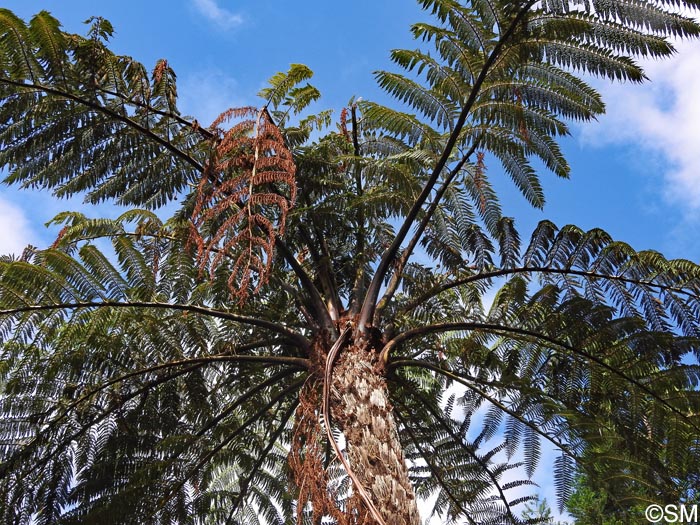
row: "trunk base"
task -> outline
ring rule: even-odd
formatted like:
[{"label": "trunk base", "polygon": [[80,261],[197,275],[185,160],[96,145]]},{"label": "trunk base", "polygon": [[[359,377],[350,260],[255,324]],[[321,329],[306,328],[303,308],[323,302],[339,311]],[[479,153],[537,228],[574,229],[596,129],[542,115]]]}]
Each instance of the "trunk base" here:
[{"label": "trunk base", "polygon": [[[330,412],[331,424],[338,427],[344,434],[346,443],[346,456],[355,482],[360,483],[386,525],[421,525],[415,495],[411,484],[388,394],[387,386],[379,361],[378,352],[351,343],[341,349],[333,367],[330,389]],[[297,523],[302,524],[303,511],[311,503],[312,523],[320,525],[323,516],[331,517],[339,525],[376,525],[377,521],[372,517],[365,502],[354,486],[351,497],[341,504],[331,489],[330,478],[325,468],[328,451],[322,419],[323,372],[327,351],[324,344],[314,345],[313,360],[318,360],[317,369],[300,393],[300,403],[296,414],[289,460],[291,472],[298,491]],[[338,458],[331,458],[331,462],[337,464]]]},{"label": "trunk base", "polygon": [[333,422],[342,430],[347,442],[347,454],[352,470],[369,495],[387,525],[421,525],[414,491],[409,479],[406,463],[389,399],[386,381],[381,373],[376,352],[352,345],[343,349],[333,370],[333,381],[331,389],[331,405]]}]

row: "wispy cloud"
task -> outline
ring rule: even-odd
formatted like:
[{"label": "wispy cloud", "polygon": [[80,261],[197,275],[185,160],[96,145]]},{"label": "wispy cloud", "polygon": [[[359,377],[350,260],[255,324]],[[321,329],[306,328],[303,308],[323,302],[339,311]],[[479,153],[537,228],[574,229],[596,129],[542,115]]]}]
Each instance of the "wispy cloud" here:
[{"label": "wispy cloud", "polygon": [[238,26],[242,24],[243,20],[242,16],[231,11],[223,7],[219,6],[216,0],[193,0],[193,4],[197,11],[210,21],[222,29],[227,30]]},{"label": "wispy cloud", "polygon": [[223,112],[229,108],[255,104],[255,102],[247,101],[239,95],[238,83],[235,78],[228,75],[222,70],[209,68],[200,70],[183,76],[180,80],[178,88],[180,96],[179,105],[182,112],[197,119],[201,125],[207,126]]},{"label": "wispy cloud", "polygon": [[28,219],[22,210],[1,195],[0,196],[0,229],[3,233],[0,236],[0,255],[13,254],[19,256],[27,245],[35,242],[35,236],[30,226]]},{"label": "wispy cloud", "polygon": [[648,61],[643,64],[651,81],[644,86],[632,86],[628,84],[607,86],[602,88],[607,107],[607,113],[596,126],[586,125],[582,131],[583,139],[596,144],[609,144],[632,145],[643,148],[659,158],[663,185],[661,192],[668,201],[681,206],[688,212],[697,213],[700,209],[700,96],[700,42],[682,42],[677,45],[679,53],[670,60],[658,61]]}]

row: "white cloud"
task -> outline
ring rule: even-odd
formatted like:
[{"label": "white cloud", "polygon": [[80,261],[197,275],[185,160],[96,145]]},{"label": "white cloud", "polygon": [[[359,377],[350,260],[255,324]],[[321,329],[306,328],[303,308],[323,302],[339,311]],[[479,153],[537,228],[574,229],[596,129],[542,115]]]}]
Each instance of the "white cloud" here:
[{"label": "white cloud", "polygon": [[680,205],[688,212],[697,212],[700,208],[700,73],[700,43],[696,41],[677,43],[679,53],[671,59],[659,61],[644,61],[643,65],[650,79],[644,86],[622,84],[599,86],[606,102],[607,112],[597,125],[587,125],[581,130],[584,140],[597,144],[609,144],[632,145],[646,150],[645,158],[658,158],[663,179],[663,187],[660,192],[671,203]]},{"label": "white cloud", "polygon": [[234,13],[225,8],[219,6],[216,0],[194,0],[193,3],[198,12],[222,29],[230,29],[239,26],[243,21],[241,15]]},{"label": "white cloud", "polygon": [[251,103],[256,105],[257,101],[247,102],[237,95],[238,87],[237,81],[219,70],[210,69],[200,71],[184,76],[179,83],[179,105],[182,113],[196,118],[202,126],[207,126],[223,112],[231,107],[241,107]]},{"label": "white cloud", "polygon": [[28,220],[20,208],[1,196],[0,197],[0,255],[14,254],[16,256],[21,255],[26,245],[34,243],[34,235]]}]

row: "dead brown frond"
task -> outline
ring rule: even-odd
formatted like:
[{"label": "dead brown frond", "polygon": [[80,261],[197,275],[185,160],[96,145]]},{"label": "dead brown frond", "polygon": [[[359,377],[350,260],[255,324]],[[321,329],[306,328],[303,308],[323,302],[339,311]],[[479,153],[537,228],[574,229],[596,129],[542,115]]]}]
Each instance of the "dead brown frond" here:
[{"label": "dead brown frond", "polygon": [[343,108],[340,114],[340,129],[342,134],[347,141],[351,143],[351,138],[349,133],[347,124],[349,111],[348,108]]},{"label": "dead brown frond", "polygon": [[152,74],[154,81],[156,84],[160,83],[164,74],[168,68],[168,63],[166,59],[161,59],[157,61]]},{"label": "dead brown frond", "polygon": [[[265,108],[230,108],[219,116],[210,127],[217,138],[209,161],[206,165],[197,188],[197,196],[191,219],[191,241],[196,247],[201,270],[208,268],[211,275],[226,261],[231,262],[228,284],[232,294],[242,302],[247,298],[251,290],[255,293],[267,281],[272,262],[276,237],[284,233],[287,212],[293,206],[296,196],[295,167],[291,153],[284,143],[284,138]],[[219,126],[234,119],[239,121],[228,130],[222,130]]]},{"label": "dead brown frond", "polygon": [[60,245],[61,241],[68,231],[70,227],[66,225],[60,230],[56,238],[52,244],[50,245],[50,249],[54,249],[58,247]]},{"label": "dead brown frond", "polygon": [[324,432],[321,425],[320,410],[320,389],[317,383],[309,381],[301,391],[299,405],[297,409],[293,431],[291,448],[288,459],[293,481],[298,491],[296,523],[300,524],[304,523],[303,516],[304,511],[309,505],[312,516],[311,523],[321,523],[322,517],[332,517],[336,523],[345,525],[347,521],[347,516],[336,503],[336,499],[329,491],[329,476],[324,466],[325,448]]}]

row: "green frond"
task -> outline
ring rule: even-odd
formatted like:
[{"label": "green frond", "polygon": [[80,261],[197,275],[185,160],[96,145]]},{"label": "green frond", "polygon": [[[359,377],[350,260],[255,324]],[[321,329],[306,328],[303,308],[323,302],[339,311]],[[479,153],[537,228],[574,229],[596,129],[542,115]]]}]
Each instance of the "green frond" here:
[{"label": "green frond", "polygon": [[[577,85],[572,77],[572,83],[565,82],[563,72],[557,72],[557,77],[550,77],[544,66],[538,67],[528,67],[522,68],[522,76],[528,79],[523,81],[518,78],[507,79],[489,84],[488,91],[496,100],[512,100],[516,95],[523,106],[568,119],[579,120],[589,120],[604,111],[604,107],[599,96],[593,92],[586,86]],[[553,127],[558,130],[565,129],[560,122]]]},{"label": "green frond", "polygon": [[[468,48],[469,42],[461,40],[454,32],[447,29],[424,23],[412,25],[412,32],[415,38],[428,42],[433,41],[436,49],[440,56],[450,68],[459,73],[466,83],[471,83],[478,75],[478,69],[483,65],[484,57],[480,54],[475,54]],[[478,51],[485,47],[480,38],[472,44]]]},{"label": "green frond", "polygon": [[541,135],[548,138],[564,135],[568,135],[568,128],[552,114],[535,106],[524,105],[521,100],[511,101],[507,99],[502,100],[486,100],[475,105],[474,110],[475,121],[487,123],[488,126],[508,128],[514,133],[520,133],[523,141],[527,141],[530,133]]},{"label": "green frond", "polygon": [[391,56],[393,61],[405,70],[413,72],[417,75],[422,75],[425,71],[425,78],[430,87],[441,93],[449,100],[460,102],[469,88],[458,73],[445,65],[440,64],[440,62],[429,55],[418,50],[411,51],[405,50],[393,50]]},{"label": "green frond", "polygon": [[362,102],[361,107],[363,118],[363,122],[367,130],[379,129],[384,130],[400,140],[405,140],[410,145],[416,145],[420,144],[429,146],[432,151],[437,151],[441,142],[439,133],[413,115],[402,112],[371,102]]},{"label": "green frond", "polygon": [[418,83],[399,74],[382,71],[374,73],[380,87],[403,102],[415,109],[440,128],[449,128],[456,118],[458,109],[454,102],[447,99],[442,93],[432,89],[426,89]]},{"label": "green frond", "polygon": [[601,20],[594,16],[572,13],[564,20],[554,17],[549,21],[546,16],[541,19],[535,19],[530,21],[533,27],[547,34],[551,33],[572,32],[576,35],[576,39],[584,43],[589,43],[612,50],[616,53],[636,56],[657,58],[670,55],[675,51],[673,45],[663,37],[655,34],[650,34],[641,29],[636,30],[622,23],[618,23],[614,20]]},{"label": "green frond", "polygon": [[[401,380],[396,399],[408,459],[417,465],[412,471],[419,495],[426,497],[437,495],[431,514],[435,516],[445,516],[452,522],[462,516],[478,516],[491,519],[496,522],[506,520],[510,523],[520,523],[513,510],[517,503],[508,498],[507,493],[511,489],[528,485],[526,480],[508,483],[503,480],[513,468],[496,462],[494,457],[502,447],[497,447],[485,452],[480,451],[478,441],[471,441],[465,438],[469,423],[460,425],[453,415],[454,397],[450,397],[442,409],[428,392],[420,388],[417,380],[410,378],[409,370],[405,370],[406,378]],[[416,414],[420,414],[420,420],[431,423],[421,426],[414,425]],[[492,495],[495,488],[497,496]]]},{"label": "green frond", "polygon": [[32,18],[29,25],[29,29],[38,47],[37,52],[37,57],[44,62],[48,78],[54,80],[67,84],[67,78],[64,64],[67,62],[68,42],[66,36],[60,29],[60,23],[46,11],[42,11]]},{"label": "green frond", "polygon": [[574,462],[567,456],[561,455],[555,459],[554,466],[554,481],[557,492],[557,499],[560,512],[563,511],[565,504],[571,496],[575,485],[574,480],[576,471]]},{"label": "green frond", "polygon": [[[270,453],[276,444],[286,444],[289,419],[296,404],[289,399],[301,384],[292,370],[273,372],[257,386],[260,370],[237,376],[222,372],[228,367],[225,349],[247,341],[243,332],[232,338],[230,328],[199,317],[129,306],[148,286],[144,258],[131,236],[118,236],[119,271],[90,243],[79,249],[80,261],[59,250],[38,251],[31,262],[8,263],[0,270],[0,294],[3,338],[2,361],[10,382],[3,389],[0,408],[11,417],[0,426],[4,436],[14,431],[22,442],[3,441],[2,476],[19,467],[32,484],[5,485],[1,496],[24,500],[20,512],[27,516],[48,508],[51,493],[61,501],[54,517],[69,520],[101,519],[106,523],[134,523],[147,517],[155,523],[192,516],[192,486],[197,486],[200,497],[208,496],[207,470],[220,462],[201,460],[236,454],[238,466],[259,464],[248,483],[265,485],[266,491],[243,498],[239,491],[226,508],[231,512],[252,505],[270,515],[284,485],[273,483],[286,463],[284,456],[272,460]],[[87,239],[106,230],[77,215],[64,214],[63,220],[73,220],[73,228],[83,227]],[[168,256],[161,265],[161,280],[182,281],[181,265],[170,267]],[[263,429],[278,429],[257,449],[247,447],[249,456],[242,455],[242,443],[253,444]],[[61,303],[92,301],[92,307],[69,311]],[[100,301],[124,300],[122,309],[99,308]],[[151,217],[135,210],[120,217],[127,222]],[[39,369],[47,369],[46,382],[37,381]],[[49,475],[59,468],[67,469],[62,477]],[[35,307],[53,305],[57,308],[41,310]],[[212,394],[227,391],[226,398]],[[251,426],[262,418],[261,427]],[[40,489],[30,495],[30,486]],[[124,450],[134,453],[126,459]]]},{"label": "green frond", "polygon": [[484,19],[480,19],[478,15],[467,7],[458,4],[449,10],[449,26],[459,41],[470,46],[476,51],[481,51],[486,52],[489,46],[485,43],[492,39],[492,26],[483,23]]},{"label": "green frond", "polygon": [[12,12],[8,9],[2,8],[0,12],[0,51],[2,55],[0,59],[0,64],[3,74],[14,80],[28,79],[33,80],[40,78],[44,75],[44,70],[35,56],[32,47],[32,36],[26,24]]},{"label": "green frond", "polygon": [[112,263],[109,258],[93,245],[88,244],[80,249],[80,256],[86,269],[93,275],[95,275],[103,287],[103,294],[106,300],[123,300],[127,298],[129,285],[128,281]]},{"label": "green frond", "polygon": [[[34,17],[28,28],[8,11],[4,10],[1,15],[5,27],[0,29],[6,46],[0,45],[0,64],[5,64],[4,73],[0,73],[0,143],[2,147],[0,162],[10,168],[6,181],[30,187],[51,188],[61,197],[86,192],[88,201],[95,202],[112,199],[125,203],[158,207],[169,201],[192,181],[204,161],[205,150],[200,147],[203,137],[191,123],[179,118],[176,103],[175,75],[163,60],[157,65],[151,86],[142,65],[127,57],[120,57],[107,50],[102,41],[111,32],[105,21],[94,22],[90,38],[63,33],[57,21],[44,12]],[[130,188],[137,180],[139,187]]]},{"label": "green frond", "polygon": [[501,162],[506,172],[529,203],[536,208],[542,208],[544,204],[544,195],[538,175],[530,163],[523,148],[508,141],[509,137],[509,130],[504,133],[496,128],[487,130],[482,136],[485,138],[480,142],[491,151]]},{"label": "green frond", "polygon": [[680,15],[667,7],[673,7],[673,3],[667,3],[662,7],[654,3],[635,0],[623,0],[612,2],[608,0],[594,0],[591,4],[597,16],[606,21],[619,22],[627,27],[668,37],[682,37],[695,36],[699,34],[697,22],[694,18]]},{"label": "green frond", "polygon": [[[523,265],[541,268],[547,267],[576,272],[577,276],[571,275],[572,292],[601,300],[609,296],[619,309],[629,315],[642,316],[657,330],[668,330],[670,322],[682,329],[683,333],[695,336],[699,335],[697,322],[692,320],[699,305],[696,295],[700,281],[700,275],[696,268],[689,267],[685,261],[668,261],[656,252],[635,252],[626,244],[613,241],[606,233],[599,230],[584,232],[576,228],[568,227],[558,231],[549,223],[541,223],[533,234],[530,245],[525,252]],[[678,306],[678,302],[684,302],[684,307]],[[607,279],[602,276],[614,276]],[[551,275],[543,278],[551,279]]]},{"label": "green frond", "polygon": [[487,174],[487,166],[482,160],[480,164],[478,161],[476,166],[469,166],[465,168],[462,181],[465,189],[469,194],[474,206],[477,211],[487,230],[492,236],[496,236],[497,226],[502,217],[502,211],[498,197],[491,183]]},{"label": "green frond", "polygon": [[492,0],[478,0],[473,3],[473,8],[476,15],[486,28],[495,28],[499,32],[503,31],[506,20],[508,8],[514,9],[517,6],[501,6]]},{"label": "green frond", "polygon": [[535,133],[528,133],[526,128],[525,139],[532,153],[537,156],[552,173],[562,178],[568,178],[570,173],[570,167],[560,148],[558,143],[554,139],[547,135],[542,135]]},{"label": "green frond", "polygon": [[[295,87],[302,82],[309,79],[313,76],[313,72],[306,66],[302,64],[291,64],[289,69],[286,73],[278,72],[268,80],[269,87],[264,88],[258,92],[258,96],[264,99],[274,108],[279,107],[287,97],[293,97]],[[304,109],[300,105],[298,110]]]},{"label": "green frond", "polygon": [[574,44],[562,42],[547,42],[542,44],[543,56],[548,61],[554,64],[600,77],[606,77],[613,80],[640,82],[645,78],[641,68],[630,58],[625,56],[617,56],[610,50],[598,48],[589,44]]},{"label": "green frond", "polygon": [[501,259],[499,267],[508,268],[515,267],[519,261],[521,245],[519,235],[515,227],[513,218],[505,217],[499,221],[497,227],[499,246],[499,250]]},{"label": "green frond", "polygon": [[286,105],[290,106],[294,113],[297,114],[304,110],[311,103],[319,99],[321,95],[318,89],[308,84],[302,87],[296,87],[290,90],[289,94],[285,102]]}]

